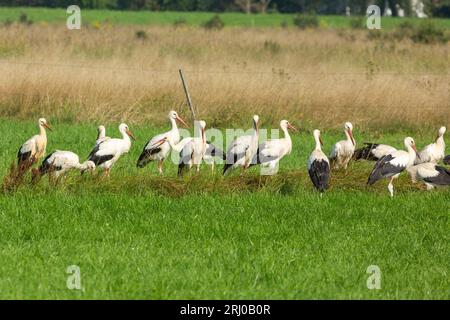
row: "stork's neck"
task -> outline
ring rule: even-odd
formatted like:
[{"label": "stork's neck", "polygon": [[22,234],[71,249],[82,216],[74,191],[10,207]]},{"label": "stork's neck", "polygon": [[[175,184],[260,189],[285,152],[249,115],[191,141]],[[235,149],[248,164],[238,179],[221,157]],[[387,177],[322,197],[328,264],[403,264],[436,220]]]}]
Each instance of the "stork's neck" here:
[{"label": "stork's neck", "polygon": [[347,141],[351,142],[353,145],[353,142],[351,138],[349,132],[348,134],[348,130],[343,131],[345,132],[346,137]]},{"label": "stork's neck", "polygon": [[321,151],[321,145],[320,141],[319,136],[314,136],[316,147],[315,145],[315,150],[320,151]]},{"label": "stork's neck", "polygon": [[171,130],[174,131],[178,130],[178,129],[177,125],[176,120],[171,117],[170,119],[169,117],[171,124],[171,128],[172,126]]},{"label": "stork's neck", "polygon": [[77,169],[80,170],[86,170],[88,167],[87,162],[85,162],[81,164],[78,162],[76,166]]},{"label": "stork's neck", "polygon": [[413,165],[415,161],[417,156],[416,152],[412,147],[408,145],[407,148],[409,156],[409,162],[408,166],[409,166]]},{"label": "stork's neck", "polygon": [[40,136],[44,138],[46,138],[46,130],[44,126],[43,125],[39,125],[40,131]]},{"label": "stork's neck", "polygon": [[128,143],[131,144],[131,140],[130,138],[124,129],[120,131],[122,135],[122,139]]},{"label": "stork's neck", "polygon": [[290,144],[291,142],[291,138],[289,134],[288,129],[285,127],[281,127],[282,130],[284,134],[284,139],[286,139]]},{"label": "stork's neck", "polygon": [[444,139],[443,135],[439,135],[437,138],[435,143],[438,145],[443,146],[441,145],[445,145]]},{"label": "stork's neck", "polygon": [[105,130],[101,129],[98,131],[98,135],[97,140],[105,138],[106,132],[105,134]]}]

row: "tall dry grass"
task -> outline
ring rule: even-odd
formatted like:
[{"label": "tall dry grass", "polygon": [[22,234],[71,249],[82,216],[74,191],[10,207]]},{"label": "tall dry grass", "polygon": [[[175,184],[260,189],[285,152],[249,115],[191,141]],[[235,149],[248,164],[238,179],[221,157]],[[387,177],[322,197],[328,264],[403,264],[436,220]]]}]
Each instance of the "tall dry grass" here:
[{"label": "tall dry grass", "polygon": [[[352,31],[276,29],[256,29],[230,28],[213,32],[195,28],[117,26],[85,27],[79,31],[69,31],[63,26],[34,25],[30,26],[14,25],[0,28],[0,115],[24,118],[33,118],[43,115],[50,118],[71,121],[110,121],[149,122],[158,125],[166,122],[165,115],[170,108],[180,109],[184,96],[177,69],[182,67],[189,82],[191,94],[200,116],[214,126],[226,126],[248,123],[250,114],[259,113],[266,124],[276,124],[282,117],[309,127],[314,125],[337,127],[344,121],[351,120],[361,128],[393,128],[399,125],[411,126],[419,122],[433,126],[450,123],[450,49],[448,45],[422,45],[409,42],[368,41],[366,31]],[[146,31],[146,39],[135,37],[138,30]],[[187,114],[187,109],[183,107],[182,113]]]}]

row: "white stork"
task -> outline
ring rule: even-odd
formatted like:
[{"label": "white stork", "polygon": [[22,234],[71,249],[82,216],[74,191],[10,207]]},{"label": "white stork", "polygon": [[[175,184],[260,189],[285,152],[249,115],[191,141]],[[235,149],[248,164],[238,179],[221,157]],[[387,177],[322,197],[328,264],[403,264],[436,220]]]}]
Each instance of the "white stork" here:
[{"label": "white stork", "polygon": [[420,159],[416,159],[415,164],[424,163],[428,162],[437,163],[443,159],[445,154],[445,148],[444,135],[446,131],[446,127],[442,126],[438,131],[438,134],[436,138],[434,143],[427,145],[423,150],[419,152]]},{"label": "white stork", "polygon": [[252,165],[256,164],[260,164],[264,167],[268,167],[271,173],[275,170],[280,160],[286,155],[291,153],[292,149],[292,141],[288,131],[290,129],[297,132],[298,131],[295,127],[290,124],[288,120],[280,120],[280,127],[284,135],[284,138],[276,139],[270,139],[260,144],[252,162]]},{"label": "white stork", "polygon": [[338,141],[333,147],[330,156],[331,161],[334,165],[334,169],[338,169],[342,167],[345,169],[347,169],[348,164],[352,157],[356,147],[356,143],[353,136],[353,125],[349,122],[344,123],[344,132],[346,136],[346,140]]},{"label": "white stork", "polygon": [[411,167],[407,168],[407,172],[409,173],[411,177],[413,182],[423,181],[427,187],[427,190],[431,190],[435,187],[442,186],[446,186],[450,185],[450,171],[443,167],[439,166],[434,163],[429,162],[415,165]]},{"label": "white stork", "polygon": [[105,176],[109,176],[110,170],[114,164],[115,164],[122,154],[128,153],[131,146],[131,142],[130,137],[134,140],[136,139],[125,123],[119,124],[119,130],[122,136],[122,139],[107,139],[95,146],[88,157],[88,160],[92,161],[95,165],[104,169],[105,171]]},{"label": "white stork", "polygon": [[[167,137],[170,136],[174,144],[178,143],[180,140],[180,134],[177,125],[177,121],[181,122],[184,126],[188,127],[184,120],[179,117],[176,111],[169,111],[168,117],[171,123],[172,127],[170,131],[157,135],[152,138],[148,141],[144,147],[142,152],[137,162],[137,168],[143,168],[148,163],[152,161],[158,161],[158,170],[161,175],[163,172],[163,163],[170,151],[170,144],[166,141],[160,145],[158,142]],[[156,148],[155,145],[159,145]]]},{"label": "white stork", "polygon": [[319,130],[314,130],[313,134],[315,141],[315,148],[310,156],[307,164],[308,172],[312,182],[316,189],[322,193],[327,190],[329,185],[330,171],[330,166],[328,158],[322,150],[323,143],[321,139]]},{"label": "white stork", "polygon": [[377,161],[382,158],[382,157],[394,152],[398,150],[397,149],[391,146],[383,144],[372,143],[368,143],[366,142],[364,147],[359,149],[355,150],[353,157],[354,160],[359,160],[361,159],[373,161]]},{"label": "white stork", "polygon": [[35,135],[25,142],[20,148],[17,155],[18,161],[19,166],[28,165],[32,165],[45,155],[47,142],[46,128],[52,131],[52,130],[46,119],[40,118],[38,121],[40,132],[38,135]]},{"label": "white stork", "polygon": [[404,144],[407,150],[408,151],[399,150],[389,154],[383,157],[377,161],[368,179],[368,184],[371,185],[377,181],[384,178],[390,178],[388,189],[392,198],[394,194],[393,180],[397,178],[401,172],[413,165],[415,160],[416,156],[419,157],[414,140],[410,137],[404,138]]},{"label": "white stork", "polygon": [[256,153],[258,148],[259,136],[259,116],[254,114],[253,119],[253,133],[249,135],[238,137],[231,143],[225,156],[225,163],[223,171],[224,176],[232,169],[239,167],[241,167],[245,170],[249,167]]},{"label": "white stork", "polygon": [[110,139],[110,137],[106,136],[106,130],[105,126],[101,125],[97,127],[98,136],[97,134],[96,144],[94,145],[97,145],[102,142],[106,140]]},{"label": "white stork", "polygon": [[200,169],[200,166],[205,156],[207,148],[206,138],[205,131],[206,126],[206,122],[201,119],[198,123],[199,134],[195,137],[189,137],[182,139],[179,143],[175,144],[171,135],[168,135],[159,141],[158,140],[153,147],[157,147],[167,142],[174,151],[180,153],[180,159],[178,167],[178,175],[181,176],[186,166],[189,170],[193,165],[196,165],[197,173]]},{"label": "white stork", "polygon": [[64,151],[56,150],[48,155],[43,161],[38,170],[40,176],[50,172],[54,172],[56,177],[58,177],[62,175],[66,172],[72,169],[76,169],[81,171],[83,173],[88,170],[95,170],[95,163],[92,161],[86,161],[80,165],[79,156],[71,151]]},{"label": "white stork", "polygon": [[446,156],[445,157],[443,161],[445,163],[443,164],[450,165],[450,155],[448,155]]}]

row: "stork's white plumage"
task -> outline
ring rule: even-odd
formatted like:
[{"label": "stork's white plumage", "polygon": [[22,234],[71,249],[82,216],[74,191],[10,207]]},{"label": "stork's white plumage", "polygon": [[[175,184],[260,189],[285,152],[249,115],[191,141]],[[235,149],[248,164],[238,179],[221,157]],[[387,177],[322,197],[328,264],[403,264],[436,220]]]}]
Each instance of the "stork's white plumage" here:
[{"label": "stork's white plumage", "polygon": [[128,153],[131,146],[131,142],[130,137],[134,140],[136,139],[125,123],[119,124],[119,130],[122,136],[121,139],[112,138],[99,143],[91,152],[88,158],[88,160],[92,161],[98,167],[102,167],[105,171],[105,175],[108,176],[111,168],[115,164],[122,154]]},{"label": "stork's white plumage", "polygon": [[225,175],[231,170],[238,167],[242,167],[244,170],[249,167],[253,160],[258,148],[259,136],[259,116],[254,114],[253,119],[253,128],[252,126],[253,133],[250,135],[241,136],[237,138],[231,143],[225,156],[225,163],[223,173]]},{"label": "stork's white plumage", "polygon": [[167,142],[170,146],[175,152],[179,152],[180,158],[178,169],[178,175],[182,176],[184,168],[190,169],[192,165],[196,165],[197,169],[197,173],[200,169],[200,166],[205,156],[207,146],[206,141],[206,133],[205,135],[206,122],[201,119],[198,123],[198,131],[196,137],[189,137],[182,139],[179,143],[175,144],[171,135],[168,135],[156,143],[155,146],[163,144]]},{"label": "stork's white plumage", "polygon": [[413,182],[421,181],[424,182],[428,190],[432,189],[439,186],[446,186],[450,185],[450,171],[443,167],[439,166],[434,163],[429,162],[427,163],[423,163],[412,166],[406,169],[410,175]]},{"label": "stork's white plumage", "polygon": [[364,159],[365,160],[377,161],[382,158],[382,157],[394,152],[398,150],[397,149],[391,146],[383,144],[372,143],[368,143],[366,142],[364,147],[359,149],[355,150],[353,158],[356,160]]},{"label": "stork's white plumage", "polygon": [[445,154],[445,146],[444,135],[446,131],[446,127],[442,126],[438,131],[438,134],[436,138],[434,143],[427,145],[423,150],[419,152],[420,158],[415,159],[415,164],[430,162],[435,163],[439,162],[444,158]]},{"label": "stork's white plumage", "polygon": [[181,122],[184,126],[188,127],[184,120],[179,117],[176,111],[170,111],[168,115],[172,127],[170,131],[157,135],[150,139],[144,147],[142,152],[137,162],[137,167],[142,168],[147,164],[152,161],[158,161],[158,170],[161,175],[163,172],[162,166],[164,161],[167,157],[170,151],[170,144],[166,141],[160,145],[159,142],[169,136],[175,145],[180,141],[180,134],[177,125],[177,121]]},{"label": "stork's white plumage", "polygon": [[252,160],[252,164],[260,164],[264,167],[268,167],[271,171],[268,173],[273,173],[277,166],[280,160],[286,155],[291,153],[292,149],[292,141],[288,131],[288,129],[298,131],[295,127],[290,124],[288,120],[280,120],[280,127],[285,137],[278,139],[270,139],[266,141],[261,143],[258,147],[258,149],[253,161]]},{"label": "stork's white plumage", "polygon": [[313,134],[315,141],[315,148],[310,156],[307,164],[308,172],[312,182],[316,189],[322,193],[327,189],[329,185],[330,171],[330,166],[328,158],[322,150],[323,143],[320,137],[320,130],[314,130]]},{"label": "stork's white plumage", "polygon": [[355,140],[353,136],[353,126],[350,122],[346,122],[344,126],[344,132],[346,136],[346,140],[338,141],[333,147],[330,156],[330,160],[334,165],[334,169],[344,168],[345,170],[347,167],[349,162],[353,156],[355,150],[356,144]]},{"label": "stork's white plumage", "polygon": [[43,161],[39,168],[39,174],[43,175],[49,172],[54,172],[55,176],[58,177],[68,171],[74,169],[80,170],[82,173],[88,170],[95,170],[95,166],[94,162],[88,160],[81,164],[80,163],[78,155],[70,151],[66,151],[56,150],[47,156]]},{"label": "stork's white plumage", "polygon": [[418,155],[415,143],[411,137],[404,138],[404,144],[407,150],[408,151],[399,150],[389,154],[383,157],[377,161],[370,175],[368,180],[368,184],[371,185],[377,181],[384,178],[390,178],[390,181],[388,187],[391,197],[394,195],[393,179],[397,179],[401,172],[410,167],[414,164],[415,159]]},{"label": "stork's white plumage", "polygon": [[107,137],[106,134],[106,129],[103,125],[99,125],[97,129],[98,134],[97,137],[95,146],[102,142],[106,140],[110,139],[110,137]]},{"label": "stork's white plumage", "polygon": [[46,128],[52,131],[52,130],[45,118],[40,118],[38,121],[40,132],[38,135],[35,135],[26,141],[20,148],[17,155],[19,165],[27,164],[32,165],[45,155],[47,142]]}]

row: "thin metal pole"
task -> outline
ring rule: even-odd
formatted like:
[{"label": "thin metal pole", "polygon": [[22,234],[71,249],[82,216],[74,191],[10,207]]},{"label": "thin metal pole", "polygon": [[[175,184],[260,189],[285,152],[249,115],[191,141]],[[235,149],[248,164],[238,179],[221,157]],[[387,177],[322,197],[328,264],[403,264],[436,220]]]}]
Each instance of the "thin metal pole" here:
[{"label": "thin metal pole", "polygon": [[193,106],[191,98],[189,92],[187,84],[184,77],[183,73],[181,69],[179,69],[179,73],[181,78],[184,90],[187,100],[189,108],[193,116],[194,120],[196,120],[196,115]]}]

